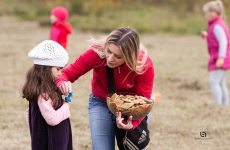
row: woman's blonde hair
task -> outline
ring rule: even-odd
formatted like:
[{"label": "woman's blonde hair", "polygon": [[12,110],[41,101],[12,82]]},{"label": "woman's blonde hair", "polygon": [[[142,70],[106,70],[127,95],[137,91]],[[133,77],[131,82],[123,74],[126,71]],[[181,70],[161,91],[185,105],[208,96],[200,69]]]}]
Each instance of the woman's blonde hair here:
[{"label": "woman's blonde hair", "polygon": [[217,13],[219,16],[220,14],[221,19],[225,21],[226,21],[226,17],[225,10],[224,6],[221,0],[214,0],[216,1],[211,1],[206,3],[203,7],[204,10],[206,10]]},{"label": "woman's blonde hair", "polygon": [[105,54],[104,52],[107,45],[107,44],[112,43],[119,47],[125,59],[127,66],[133,71],[134,71],[139,74],[143,73],[145,69],[145,65],[148,55],[147,56],[147,51],[140,43],[139,35],[138,35],[137,31],[129,27],[121,27],[113,31],[106,37],[96,40],[92,38],[89,42],[93,45],[99,46],[97,48],[93,48],[93,49],[101,58],[105,58]]}]

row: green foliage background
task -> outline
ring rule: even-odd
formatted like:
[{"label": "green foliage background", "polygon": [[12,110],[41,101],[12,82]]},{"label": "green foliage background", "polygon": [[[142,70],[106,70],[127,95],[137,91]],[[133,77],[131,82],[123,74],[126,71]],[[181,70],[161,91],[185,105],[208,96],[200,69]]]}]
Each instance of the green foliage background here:
[{"label": "green foliage background", "polygon": [[[203,16],[202,7],[208,0],[1,0],[0,15],[16,15],[25,20],[38,20],[42,26],[46,26],[50,25],[49,20],[50,11],[53,7],[61,5],[66,7],[70,13],[69,21],[73,24],[74,28],[84,31],[109,32],[120,26],[131,26],[137,29],[141,33],[171,33],[184,34],[188,33],[197,34],[201,30],[206,28],[205,21]],[[226,9],[227,17],[230,13],[230,0],[223,0]]]}]

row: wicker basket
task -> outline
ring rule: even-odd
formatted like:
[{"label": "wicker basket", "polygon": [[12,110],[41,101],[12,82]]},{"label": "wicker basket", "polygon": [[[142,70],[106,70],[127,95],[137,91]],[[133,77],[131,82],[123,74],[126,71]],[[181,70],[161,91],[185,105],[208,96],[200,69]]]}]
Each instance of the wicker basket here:
[{"label": "wicker basket", "polygon": [[133,120],[138,120],[136,119],[144,118],[152,109],[153,105],[153,101],[151,100],[146,99],[145,97],[134,95],[136,94],[130,93],[115,93],[113,94],[109,94],[107,97],[107,104],[110,111],[115,115],[116,115],[116,112],[121,112],[123,117],[126,118],[127,118],[132,115],[133,116]]}]

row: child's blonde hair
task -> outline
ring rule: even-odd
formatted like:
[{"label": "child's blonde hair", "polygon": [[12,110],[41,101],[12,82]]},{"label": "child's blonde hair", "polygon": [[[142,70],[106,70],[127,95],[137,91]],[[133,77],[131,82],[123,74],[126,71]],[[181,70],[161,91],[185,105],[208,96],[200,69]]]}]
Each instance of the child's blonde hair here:
[{"label": "child's blonde hair", "polygon": [[225,10],[224,6],[221,0],[214,0],[216,1],[211,1],[206,3],[203,7],[203,10],[206,11],[206,10],[209,11],[217,13],[219,16],[220,14],[221,19],[225,21],[226,21],[226,17]]},{"label": "child's blonde hair", "polygon": [[[137,31],[134,30],[134,29],[127,27],[121,27],[113,31],[105,38],[103,38],[99,40],[95,40],[93,39],[90,41],[92,45],[96,45],[100,47],[99,49],[97,48],[94,49],[94,50],[101,58],[105,58],[105,54],[104,51],[107,45],[107,44],[112,43],[118,46],[122,52],[123,55],[125,59],[127,65],[131,70],[136,72],[136,73],[140,74],[144,73],[145,69],[145,65],[148,55],[147,56],[147,51],[140,43],[139,37]],[[141,48],[141,52],[140,50]]]}]

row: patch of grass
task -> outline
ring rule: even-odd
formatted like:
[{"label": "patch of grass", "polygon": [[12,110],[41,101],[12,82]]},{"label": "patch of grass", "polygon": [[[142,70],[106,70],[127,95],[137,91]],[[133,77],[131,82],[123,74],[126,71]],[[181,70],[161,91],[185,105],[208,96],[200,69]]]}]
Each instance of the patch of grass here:
[{"label": "patch of grass", "polygon": [[[230,111],[229,107],[223,107],[215,105],[212,99],[209,85],[208,84],[208,78],[209,74],[206,68],[198,66],[206,65],[208,55],[206,51],[206,44],[198,36],[184,35],[172,35],[166,34],[148,35],[140,35],[142,43],[148,48],[148,53],[154,62],[155,70],[155,75],[154,92],[162,92],[162,99],[156,102],[152,111],[149,126],[151,141],[146,149],[151,150],[213,150],[229,150],[230,130]],[[25,81],[26,72],[32,65],[32,60],[28,58],[28,52],[40,42],[48,38],[49,29],[39,27],[35,21],[21,21],[14,17],[2,16],[0,20],[5,23],[0,24],[2,31],[0,35],[0,44],[2,48],[0,51],[0,68],[4,68],[0,73],[0,97],[1,101],[0,106],[0,127],[1,131],[0,136],[0,141],[1,149],[8,150],[31,150],[30,143],[29,127],[26,121],[25,114],[28,104],[26,100],[21,98],[19,92]],[[71,103],[71,121],[74,149],[79,150],[92,150],[88,117],[88,96],[91,90],[91,86],[90,81],[92,77],[92,70],[81,77],[73,84],[74,96]],[[88,49],[87,40],[92,36],[96,38],[106,34],[88,33],[75,30],[68,40],[68,51],[70,58],[69,64],[74,62],[78,56]],[[199,134],[204,131],[207,132],[207,138],[212,138],[209,140],[194,140],[200,137]],[[198,86],[202,86],[200,90],[196,90]],[[109,14],[111,18],[117,16]],[[226,83],[230,88],[230,82]],[[230,72],[226,74],[229,76]]]},{"label": "patch of grass", "polygon": [[25,10],[20,8],[16,8],[14,9],[13,9],[12,13],[17,15],[18,16],[22,19],[25,20],[34,20],[34,17],[35,19],[37,15],[36,12],[31,10],[29,13],[27,10]]}]

